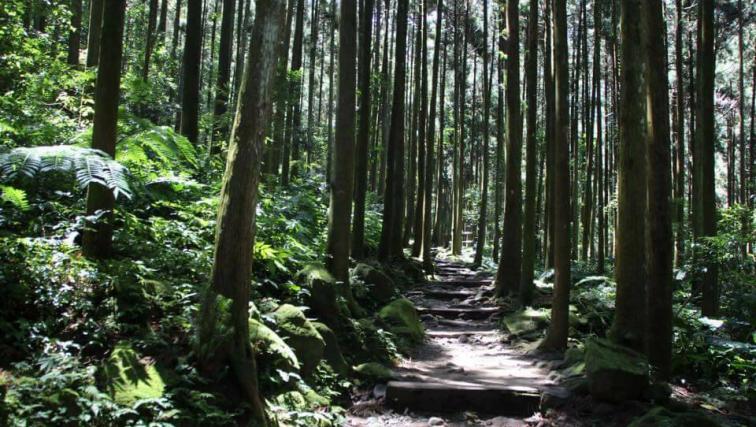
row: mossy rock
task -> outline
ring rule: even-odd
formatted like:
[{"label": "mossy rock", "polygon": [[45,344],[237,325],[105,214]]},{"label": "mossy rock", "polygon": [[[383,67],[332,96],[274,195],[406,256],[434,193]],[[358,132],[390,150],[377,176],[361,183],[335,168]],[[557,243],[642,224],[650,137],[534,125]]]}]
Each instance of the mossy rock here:
[{"label": "mossy rock", "polygon": [[649,384],[649,372],[648,361],[644,355],[626,347],[614,343],[606,339],[598,338],[592,338],[585,342],[585,365],[589,383],[590,393],[598,399],[616,402],[632,399],[638,399],[642,397]]},{"label": "mossy rock", "polygon": [[325,347],[325,342],[312,323],[308,320],[300,309],[290,304],[282,304],[277,310],[272,313],[278,327],[280,335],[285,338],[286,342],[294,351],[300,363],[302,375],[308,376],[312,373],[323,356]]},{"label": "mossy rock", "polygon": [[131,405],[138,400],[163,397],[166,386],[163,375],[158,370],[155,364],[140,356],[133,348],[130,342],[126,341],[118,342],[113,351],[100,370],[106,390],[118,404]]},{"label": "mossy rock", "polygon": [[703,414],[695,412],[673,412],[663,407],[659,406],[653,408],[641,417],[637,418],[630,423],[628,427],[686,427],[690,426],[703,427],[718,427],[722,424]]},{"label": "mossy rock", "polygon": [[405,298],[399,298],[380,309],[378,316],[387,324],[389,332],[403,340],[402,347],[412,346],[419,344],[423,341],[425,333],[418,313],[413,303],[409,300]]},{"label": "mossy rock", "polygon": [[358,376],[366,380],[376,382],[391,380],[393,373],[391,369],[379,363],[373,362],[367,362],[354,367],[353,370]]},{"label": "mossy rock", "polygon": [[590,288],[594,287],[605,286],[611,283],[611,281],[608,277],[604,276],[587,276],[578,281],[574,286],[576,288],[588,287]]},{"label": "mossy rock", "polygon": [[256,319],[252,318],[249,321],[250,339],[258,357],[262,357],[263,353],[272,356],[272,364],[278,368],[290,371],[299,369],[300,365],[295,353],[289,345],[274,331]]},{"label": "mossy rock", "polygon": [[539,309],[529,308],[508,314],[502,318],[502,322],[511,335],[520,336],[544,329],[548,326],[550,319],[550,310],[545,308]]},{"label": "mossy rock", "polygon": [[309,294],[305,299],[305,303],[321,318],[331,324],[341,316],[341,307],[338,303],[338,297],[340,293],[335,278],[324,268],[314,265],[309,265],[299,272],[296,276],[303,282],[303,286],[309,290]]},{"label": "mossy rock", "polygon": [[394,296],[396,292],[396,286],[393,279],[379,269],[364,263],[359,263],[353,270],[352,274],[363,281],[368,286],[369,292],[369,297],[373,300],[381,303],[385,303],[391,300]]},{"label": "mossy rock", "polygon": [[347,375],[349,372],[349,367],[344,358],[343,354],[339,345],[337,337],[333,330],[323,323],[317,322],[312,322],[313,325],[323,339],[325,344],[325,347],[323,357],[333,370],[335,372],[342,375]]}]

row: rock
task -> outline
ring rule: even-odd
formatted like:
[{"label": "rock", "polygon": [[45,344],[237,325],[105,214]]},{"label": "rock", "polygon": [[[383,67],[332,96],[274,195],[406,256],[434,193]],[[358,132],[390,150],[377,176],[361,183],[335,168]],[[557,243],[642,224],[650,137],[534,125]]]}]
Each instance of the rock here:
[{"label": "rock", "polygon": [[648,400],[657,404],[664,404],[669,401],[672,390],[668,383],[661,382],[653,382],[647,389],[644,394],[644,397]]},{"label": "rock", "polygon": [[372,393],[375,398],[379,399],[385,397],[387,388],[387,384],[376,384],[373,389]]},{"label": "rock", "polygon": [[119,341],[111,354],[100,371],[104,379],[105,388],[117,403],[130,406],[138,400],[162,397],[165,390],[165,383],[163,377],[157,368],[155,364],[143,358],[136,352],[128,341]]},{"label": "rock", "polygon": [[338,303],[339,290],[336,281],[330,273],[324,268],[313,265],[309,265],[296,275],[304,282],[303,284],[309,291],[305,299],[305,303],[321,318],[325,320],[331,326],[338,322],[341,315],[341,308]]},{"label": "rock", "polygon": [[346,375],[349,373],[349,367],[344,358],[335,333],[325,324],[318,322],[312,322],[313,325],[325,342],[325,347],[323,356],[326,361],[337,374]]},{"label": "rock", "polygon": [[430,417],[428,421],[428,426],[445,426],[446,424],[445,420],[439,417]]},{"label": "rock", "polygon": [[540,309],[526,308],[525,310],[517,311],[507,315],[502,318],[503,323],[511,335],[520,336],[535,332],[547,327],[550,319],[550,310],[544,309]]},{"label": "rock", "polygon": [[592,287],[603,286],[612,282],[610,280],[607,276],[588,276],[578,281],[574,286],[575,288],[586,287]]},{"label": "rock", "polygon": [[363,263],[358,263],[351,273],[369,286],[369,296],[373,301],[377,301],[381,303],[385,303],[391,300],[394,296],[396,292],[396,286],[393,280],[387,274],[376,268]]},{"label": "rock", "polygon": [[267,356],[271,358],[271,362],[275,367],[289,371],[294,370],[299,370],[300,365],[296,355],[292,349],[279,335],[258,320],[251,318],[249,322],[250,339],[258,357],[265,357]]},{"label": "rock", "polygon": [[301,365],[301,371],[303,375],[307,376],[311,374],[323,356],[325,348],[325,343],[322,337],[300,309],[290,304],[283,304],[272,314],[280,330],[280,334],[287,340],[287,344],[293,349]]},{"label": "rock", "polygon": [[590,392],[595,398],[615,402],[619,402],[625,400],[641,398],[648,385],[649,379],[649,371],[647,359],[642,354],[604,339],[598,338],[592,338],[585,343],[585,364],[589,385]]},{"label": "rock", "polygon": [[424,336],[424,329],[417,311],[411,301],[405,298],[401,298],[393,301],[379,310],[378,316],[388,325],[388,330],[399,339],[398,343],[400,348],[406,351],[413,346],[422,343]]},{"label": "rock", "polygon": [[637,418],[630,423],[628,427],[655,427],[659,426],[670,427],[686,427],[690,426],[703,427],[719,427],[720,423],[705,415],[697,412],[673,412],[661,406],[653,408],[641,417]]},{"label": "rock", "polygon": [[364,379],[372,381],[386,381],[391,379],[393,375],[392,370],[376,362],[368,362],[355,366],[353,369],[358,375]]}]

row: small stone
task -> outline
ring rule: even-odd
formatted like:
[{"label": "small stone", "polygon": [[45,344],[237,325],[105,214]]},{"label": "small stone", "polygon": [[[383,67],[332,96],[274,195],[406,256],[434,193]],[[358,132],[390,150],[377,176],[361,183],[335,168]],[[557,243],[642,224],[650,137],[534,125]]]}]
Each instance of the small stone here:
[{"label": "small stone", "polygon": [[459,338],[459,342],[462,343],[468,343],[470,339],[470,336],[466,334],[465,335],[461,335]]},{"label": "small stone", "polygon": [[445,420],[441,418],[437,417],[431,417],[428,421],[428,425],[431,426],[445,426],[446,424]]},{"label": "small stone", "polygon": [[377,384],[373,389],[373,396],[378,399],[385,397],[387,388],[387,384]]}]

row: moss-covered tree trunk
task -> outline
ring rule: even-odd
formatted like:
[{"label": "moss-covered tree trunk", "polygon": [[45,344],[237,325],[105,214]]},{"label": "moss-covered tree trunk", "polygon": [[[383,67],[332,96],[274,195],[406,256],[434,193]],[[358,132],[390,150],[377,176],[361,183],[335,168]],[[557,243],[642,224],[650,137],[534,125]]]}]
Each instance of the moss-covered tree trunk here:
[{"label": "moss-covered tree trunk", "polygon": [[496,296],[503,296],[518,292],[521,280],[522,242],[522,194],[521,171],[522,143],[522,118],[520,108],[519,14],[519,0],[507,0],[507,26],[508,30],[507,51],[506,95],[507,151],[506,186],[502,246],[496,277]]},{"label": "moss-covered tree trunk", "polygon": [[644,15],[647,29],[645,50],[648,62],[647,77],[648,103],[647,127],[648,133],[648,267],[647,298],[648,318],[647,353],[651,364],[655,366],[659,376],[666,379],[670,375],[672,351],[672,269],[673,251],[671,215],[670,139],[667,64],[667,51],[664,38],[666,31],[661,0],[646,0]]},{"label": "moss-covered tree trunk", "polygon": [[226,167],[222,185],[216,231],[216,236],[211,283],[203,298],[199,321],[199,339],[197,352],[203,372],[207,374],[216,374],[229,364],[251,408],[251,415],[256,425],[266,425],[264,406],[258,388],[255,358],[249,335],[249,315],[252,257],[252,248],[254,243],[255,213],[262,152],[267,124],[270,117],[272,91],[277,61],[277,46],[282,35],[285,0],[257,0],[256,15],[251,37],[250,48],[230,139]]},{"label": "moss-covered tree trunk", "polygon": [[[125,8],[126,0],[113,0],[106,3],[103,8],[99,58],[100,62],[95,89],[95,112],[92,137],[92,148],[102,150],[115,159],[117,135],[118,108],[120,88],[120,73],[123,48],[123,35]],[[110,256],[112,251],[113,213],[115,206],[114,195],[110,189],[98,183],[91,183],[88,188],[86,212],[88,216],[97,216],[97,220],[92,223],[88,223],[82,239],[83,254],[90,258],[105,258]]]},{"label": "moss-covered tree trunk", "polygon": [[642,7],[641,0],[622,0],[621,5],[621,60],[622,64],[621,85],[621,104],[620,117],[617,227],[616,236],[616,277],[617,285],[615,317],[609,335],[612,340],[641,352],[645,351],[644,342],[646,313],[645,284],[646,261],[645,250],[646,233],[645,220],[647,201],[646,168],[646,130],[644,124],[646,112],[644,75],[646,62],[643,41]]},{"label": "moss-covered tree trunk", "polygon": [[569,295],[571,282],[570,259],[570,191],[569,150],[568,61],[566,0],[552,0],[553,44],[555,101],[554,146],[554,250],[555,277],[550,326],[545,339],[540,348],[547,351],[560,351],[566,349],[569,327],[568,317],[569,311]]}]

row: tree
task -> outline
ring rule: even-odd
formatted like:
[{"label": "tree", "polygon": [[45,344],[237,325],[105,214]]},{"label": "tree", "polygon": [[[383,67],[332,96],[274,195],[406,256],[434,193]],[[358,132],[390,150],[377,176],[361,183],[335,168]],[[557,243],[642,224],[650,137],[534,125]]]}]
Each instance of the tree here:
[{"label": "tree", "polygon": [[522,214],[521,161],[522,118],[520,110],[519,39],[519,0],[508,0],[507,5],[507,25],[508,31],[506,68],[507,130],[507,162],[505,204],[502,245],[496,278],[496,296],[504,296],[518,291],[521,282]]},{"label": "tree", "polygon": [[334,156],[333,171],[330,182],[330,206],[329,210],[326,266],[337,281],[341,282],[347,301],[353,313],[359,311],[349,289],[349,273],[350,225],[353,191],[354,168],[355,118],[355,106],[357,39],[357,11],[356,0],[343,0],[340,6],[338,80],[338,92],[334,146]]},{"label": "tree", "polygon": [[69,65],[79,66],[79,60],[81,37],[82,4],[82,0],[70,0],[71,16],[71,28],[68,41],[68,54],[67,61]]},{"label": "tree", "polygon": [[648,120],[647,124],[648,142],[648,253],[647,306],[648,310],[647,351],[650,363],[656,367],[658,375],[665,380],[671,374],[672,342],[672,270],[673,250],[671,216],[671,180],[669,170],[670,163],[669,108],[667,72],[667,53],[664,38],[666,31],[661,0],[650,0],[645,3],[644,14],[647,29],[645,48],[648,64],[646,72],[648,97]]},{"label": "tree", "polygon": [[402,251],[402,217],[404,210],[404,195],[403,186],[404,164],[403,160],[404,142],[404,94],[405,90],[406,46],[408,0],[398,0],[396,19],[396,31],[394,85],[387,157],[386,192],[384,199],[384,211],[379,249],[379,259],[386,260],[403,256]]},{"label": "tree", "polygon": [[[365,257],[364,246],[365,201],[367,190],[368,149],[370,133],[370,112],[371,102],[370,91],[371,61],[370,52],[373,0],[362,0],[360,35],[359,70],[360,114],[357,141],[357,163],[355,174],[354,214],[352,236],[352,255],[356,258]],[[340,123],[337,122],[337,130]]]},{"label": "tree", "polygon": [[187,15],[186,34],[183,57],[183,82],[180,132],[194,144],[198,144],[199,133],[200,67],[202,56],[202,0],[187,0]]},{"label": "tree", "polygon": [[520,302],[526,306],[532,304],[533,283],[535,252],[536,182],[536,166],[537,160],[536,145],[537,107],[538,21],[538,0],[531,0],[528,20],[527,37],[527,48],[525,61],[526,81],[527,122],[526,143],[526,197],[524,215],[523,235],[524,239],[521,278],[519,289]]},{"label": "tree", "polygon": [[296,168],[292,168],[290,164],[290,160],[296,161],[299,157],[299,147],[301,144],[301,99],[302,79],[301,74],[303,50],[304,26],[304,0],[297,0],[297,8],[295,20],[295,27],[292,51],[291,75],[289,85],[289,104],[287,116],[287,134],[284,149],[281,177],[281,181],[283,185],[288,185],[291,176],[296,174]]},{"label": "tree", "polygon": [[[102,150],[115,159],[117,134],[118,107],[120,88],[120,71],[123,48],[123,34],[126,0],[111,0],[103,7],[99,58],[100,62],[95,89],[95,111],[92,136],[92,148]],[[82,246],[84,255],[90,258],[108,258],[112,251],[113,213],[115,206],[114,196],[110,189],[100,184],[94,183],[88,186],[86,213],[88,217],[97,216],[97,221],[88,223],[83,235]]]},{"label": "tree", "polygon": [[148,26],[146,35],[145,46],[144,59],[142,71],[142,77],[144,81],[148,80],[150,63],[156,39],[156,35],[155,33],[157,24],[158,12],[158,0],[150,0],[149,4],[148,19]]},{"label": "tree", "polygon": [[[230,87],[229,86],[233,45],[233,38],[235,7],[236,0],[223,0],[223,9],[221,22],[220,41],[218,59],[218,71],[213,114],[216,126],[216,132],[220,133],[225,129],[218,122],[226,112],[229,98]],[[210,152],[218,152],[217,146],[212,146]]]},{"label": "tree", "polygon": [[428,139],[427,128],[428,106],[427,93],[428,89],[427,78],[427,0],[423,0],[421,3],[422,12],[420,17],[421,49],[418,59],[420,60],[420,86],[418,112],[417,131],[417,196],[416,201],[413,231],[414,239],[412,247],[412,256],[417,257],[421,255],[424,234],[423,223],[425,196],[425,192],[431,190],[426,185],[426,168],[430,167],[427,163],[427,152]]},{"label": "tree", "polygon": [[646,213],[646,135],[644,123],[646,108],[644,89],[644,62],[642,10],[641,0],[622,0],[621,5],[621,60],[623,65],[621,79],[621,104],[619,128],[619,156],[618,199],[616,241],[616,262],[615,275],[617,284],[615,316],[609,335],[614,341],[639,351],[645,351],[645,339],[646,293],[644,289],[646,265],[646,230],[644,218]]},{"label": "tree", "polygon": [[[265,410],[258,388],[255,355],[249,336],[250,285],[252,262],[251,251],[254,243],[255,215],[262,149],[271,108],[271,95],[277,62],[277,46],[282,35],[285,0],[258,0],[249,53],[230,139],[225,173],[223,179],[217,223],[211,283],[203,296],[199,320],[199,342],[197,351],[203,371],[209,375],[216,374],[225,367],[230,365],[249,405],[254,425],[266,425]],[[232,331],[224,334],[220,331]]]},{"label": "tree", "polygon": [[551,314],[551,320],[547,335],[540,348],[546,351],[561,351],[566,348],[569,328],[569,296],[571,280],[570,261],[570,225],[569,136],[567,33],[566,0],[552,0],[553,45],[555,92],[554,159],[554,256],[555,272],[554,291]]},{"label": "tree", "polygon": [[[699,82],[698,113],[699,118],[696,137],[698,138],[700,167],[698,171],[700,186],[699,204],[701,237],[712,237],[716,235],[716,207],[714,155],[715,140],[714,121],[714,91],[715,63],[716,59],[714,51],[714,0],[702,0],[699,7],[700,33],[700,60],[698,78]],[[717,266],[714,260],[708,259],[706,265],[706,269],[702,276],[702,298],[701,302],[702,314],[706,316],[717,316],[719,307],[719,291],[717,281]]]},{"label": "tree", "polygon": [[484,0],[483,5],[483,35],[484,40],[483,53],[483,101],[484,105],[483,120],[482,175],[480,191],[481,191],[481,198],[479,211],[476,248],[473,265],[480,266],[482,262],[484,246],[485,246],[487,222],[488,198],[489,158],[489,125],[490,103],[489,70],[488,47],[487,48],[488,32],[488,1]]},{"label": "tree", "polygon": [[90,5],[88,31],[87,54],[86,63],[87,67],[97,66],[99,62],[100,44],[102,25],[104,0],[91,0]]}]

